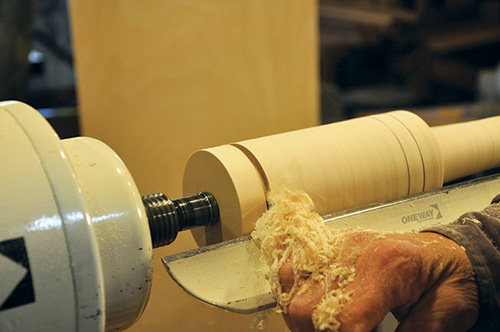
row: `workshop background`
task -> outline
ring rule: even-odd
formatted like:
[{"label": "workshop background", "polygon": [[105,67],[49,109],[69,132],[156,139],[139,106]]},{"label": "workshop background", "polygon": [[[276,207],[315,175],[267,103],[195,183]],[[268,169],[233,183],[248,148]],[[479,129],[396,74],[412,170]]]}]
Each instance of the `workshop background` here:
[{"label": "workshop background", "polygon": [[[48,119],[62,138],[83,135],[98,138],[114,149],[126,164],[143,194],[162,191],[173,198],[181,197],[182,172],[189,155],[197,149],[316,125],[372,113],[400,109],[414,110],[431,125],[456,122],[500,114],[500,2],[491,0],[314,0],[290,2],[285,0],[235,1],[168,0],[131,1],[0,0],[0,100],[17,99],[34,106]],[[250,330],[287,331],[281,318],[273,313],[253,315],[232,314],[203,304],[183,292],[168,276],[159,262],[162,256],[191,249],[196,246],[189,232],[184,232],[173,244],[155,251],[155,272],[151,297],[143,317],[129,331],[245,331]]]}]

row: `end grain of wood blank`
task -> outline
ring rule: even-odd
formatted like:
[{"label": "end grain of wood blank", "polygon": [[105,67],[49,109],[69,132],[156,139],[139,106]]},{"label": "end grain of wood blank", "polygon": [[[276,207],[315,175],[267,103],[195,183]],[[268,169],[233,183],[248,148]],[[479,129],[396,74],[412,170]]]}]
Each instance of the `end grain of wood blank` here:
[{"label": "end grain of wood blank", "polygon": [[191,156],[185,170],[183,184],[184,195],[191,195],[201,191],[211,192],[219,203],[221,224],[192,231],[199,246],[214,243],[249,234],[259,216],[266,210],[266,193],[281,187],[304,190],[313,199],[318,214],[323,215],[438,188],[446,182],[484,170],[500,166],[500,116],[468,123],[430,128],[421,118],[407,111],[396,111],[265,137],[198,151]]}]

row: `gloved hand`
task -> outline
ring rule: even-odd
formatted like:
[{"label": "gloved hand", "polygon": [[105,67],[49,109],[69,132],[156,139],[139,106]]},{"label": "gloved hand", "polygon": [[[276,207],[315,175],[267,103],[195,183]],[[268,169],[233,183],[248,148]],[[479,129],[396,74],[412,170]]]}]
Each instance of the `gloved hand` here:
[{"label": "gloved hand", "polygon": [[[459,332],[469,330],[476,322],[478,315],[478,293],[473,268],[463,248],[452,241],[436,233],[392,233],[380,238],[375,232],[348,234],[345,248],[340,249],[346,253],[359,252],[355,259],[356,274],[353,282],[347,286],[346,291],[352,291],[351,300],[347,302],[338,317],[341,332],[370,332],[391,311],[400,323],[397,332],[416,331],[436,332],[441,331]],[[307,280],[309,290],[303,293],[299,292],[292,300],[284,317],[289,328],[295,332],[315,331],[311,317],[315,307],[325,295],[324,288],[320,283]],[[288,260],[278,271],[283,292],[289,292],[293,285],[294,277],[292,263]]]}]

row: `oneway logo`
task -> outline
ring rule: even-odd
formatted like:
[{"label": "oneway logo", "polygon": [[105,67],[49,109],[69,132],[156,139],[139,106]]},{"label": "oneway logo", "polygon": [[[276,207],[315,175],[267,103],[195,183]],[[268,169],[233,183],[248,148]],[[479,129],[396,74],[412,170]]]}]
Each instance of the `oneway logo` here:
[{"label": "oneway logo", "polygon": [[418,223],[434,219],[438,219],[442,218],[442,215],[439,208],[438,204],[430,204],[430,208],[425,210],[418,211],[418,212],[401,217],[401,221],[403,224],[414,223]]}]

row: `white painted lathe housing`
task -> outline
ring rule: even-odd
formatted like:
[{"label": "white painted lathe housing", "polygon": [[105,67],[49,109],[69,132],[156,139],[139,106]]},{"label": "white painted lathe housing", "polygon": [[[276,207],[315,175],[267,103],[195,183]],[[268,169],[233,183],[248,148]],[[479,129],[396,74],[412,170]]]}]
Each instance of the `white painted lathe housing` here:
[{"label": "white painted lathe housing", "polygon": [[88,138],[59,139],[45,119],[29,106],[18,102],[0,102],[0,180],[0,331],[96,331],[121,330],[133,324],[143,311],[150,292],[152,273],[152,247],[148,223],[141,197],[133,180],[125,166],[114,152],[102,142]]}]

